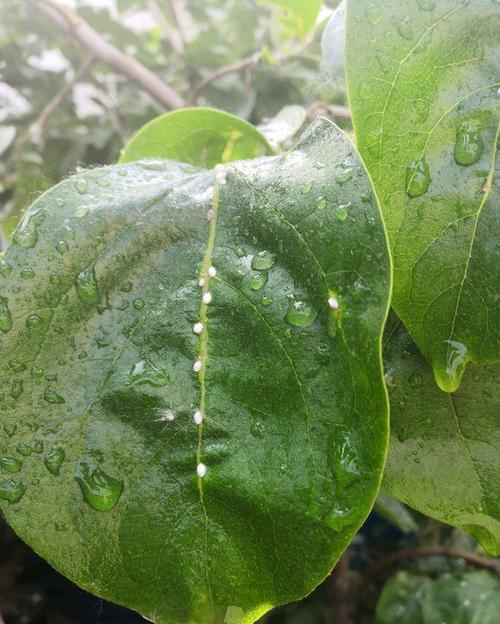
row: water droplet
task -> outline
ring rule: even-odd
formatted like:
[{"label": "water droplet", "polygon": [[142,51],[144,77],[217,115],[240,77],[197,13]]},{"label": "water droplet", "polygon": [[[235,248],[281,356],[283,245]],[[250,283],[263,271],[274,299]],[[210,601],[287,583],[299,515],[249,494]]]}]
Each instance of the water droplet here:
[{"label": "water droplet", "polygon": [[133,286],[132,282],[126,282],[121,285],[120,290],[122,292],[129,293],[132,291],[133,287]]},{"label": "water droplet", "polygon": [[145,304],[144,300],[140,298],[137,298],[133,300],[133,305],[136,310],[141,310],[144,308]]},{"label": "water droplet", "polygon": [[26,280],[33,279],[35,276],[35,272],[31,269],[25,269],[21,271],[21,278]]},{"label": "water droplet", "polygon": [[34,330],[38,330],[42,328],[44,323],[43,319],[38,315],[36,314],[32,314],[27,317],[26,322],[26,326],[31,329]]},{"label": "water droplet", "polygon": [[4,259],[0,259],[0,275],[4,277],[8,277],[11,274],[12,270],[12,266]]},{"label": "water droplet", "polygon": [[7,422],[6,421],[3,425],[3,429],[7,436],[11,437],[16,433],[17,429],[17,425],[13,423]]},{"label": "water droplet", "polygon": [[142,385],[146,384],[155,387],[161,387],[167,385],[171,381],[170,377],[166,371],[156,366],[151,360],[146,358],[136,363],[132,368],[130,375],[130,383],[134,385]]},{"label": "water droplet", "polygon": [[0,468],[2,468],[6,471],[13,474],[17,473],[21,470],[22,466],[22,461],[18,459],[12,457],[6,456],[2,456],[0,459]]},{"label": "water droplet", "polygon": [[26,216],[21,222],[18,228],[15,232],[12,239],[14,244],[24,248],[31,248],[35,246],[38,240],[38,233],[36,227],[36,222],[35,215],[31,214]]},{"label": "water droplet", "polygon": [[9,360],[9,367],[15,372],[19,373],[25,371],[27,367],[26,366],[22,361],[16,359],[13,359]]},{"label": "water droplet", "polygon": [[43,375],[45,371],[45,369],[40,367],[34,366],[33,366],[31,370],[31,374],[33,378],[41,378]]},{"label": "water droplet", "polygon": [[126,310],[129,306],[129,301],[124,299],[124,300],[120,301],[122,302],[116,306],[116,309],[122,311]]},{"label": "water droplet", "polygon": [[274,301],[274,299],[267,296],[263,296],[261,300],[261,304],[265,306],[267,306],[271,305]]},{"label": "water droplet", "polygon": [[66,253],[68,251],[69,247],[66,241],[62,240],[61,240],[59,241],[58,241],[55,247],[57,252],[61,254],[62,255]]},{"label": "water droplet", "polygon": [[86,304],[93,305],[97,304],[100,300],[100,294],[94,267],[88,267],[77,275],[75,282],[77,293],[81,301]]},{"label": "water droplet", "polygon": [[235,253],[238,258],[242,258],[242,257],[246,256],[246,250],[240,247],[235,250]]},{"label": "water droplet", "polygon": [[351,169],[349,169],[338,175],[335,179],[335,180],[338,184],[342,185],[349,181],[353,177],[353,173]]},{"label": "water droplet", "polygon": [[461,124],[456,134],[456,141],[454,151],[454,156],[456,161],[459,165],[466,166],[474,164],[481,158],[484,148],[484,142],[482,138],[477,125],[472,120]]},{"label": "water droplet", "polygon": [[288,323],[294,326],[304,328],[309,327],[315,320],[317,316],[316,310],[309,304],[301,300],[296,300],[291,301],[286,317]]},{"label": "water droplet", "polygon": [[22,395],[23,391],[23,381],[21,380],[15,380],[12,384],[11,388],[10,395],[12,398],[17,399]]},{"label": "water droplet", "polygon": [[33,447],[33,451],[38,454],[43,452],[44,446],[43,442],[39,440],[38,440],[34,442]]},{"label": "water droplet", "polygon": [[303,194],[307,194],[311,192],[312,187],[312,183],[307,183],[301,187],[301,193]]},{"label": "water droplet", "polygon": [[85,217],[88,213],[89,212],[89,208],[86,206],[80,206],[75,210],[74,215],[77,218],[81,218]]},{"label": "water droplet", "polygon": [[62,448],[58,447],[51,451],[45,456],[44,463],[48,471],[54,476],[58,476],[60,471],[61,466],[65,458],[65,452]]},{"label": "water droplet", "polygon": [[411,387],[417,389],[423,386],[423,379],[421,375],[418,371],[414,371],[409,378],[409,383]]},{"label": "water droplet", "polygon": [[65,403],[65,399],[60,395],[52,389],[48,388],[47,388],[44,394],[44,399],[47,403],[52,405]]},{"label": "water droplet", "polygon": [[336,219],[340,222],[344,222],[347,218],[348,214],[348,210],[352,205],[350,201],[349,203],[338,206],[336,210],[335,215]]},{"label": "water droplet", "polygon": [[420,161],[412,161],[407,168],[406,177],[406,181],[407,193],[409,197],[417,197],[425,193],[429,188],[431,181],[429,169],[424,157]]},{"label": "water droplet", "polygon": [[25,457],[27,457],[31,455],[33,451],[32,447],[25,443],[21,442],[17,445],[16,449],[17,453]]},{"label": "water droplet", "polygon": [[402,38],[409,40],[413,38],[413,30],[411,22],[411,18],[408,16],[406,16],[398,23],[397,28],[398,32]]},{"label": "water droplet", "polygon": [[24,495],[26,491],[26,486],[21,482],[17,482],[13,480],[0,480],[0,498],[12,504],[16,503],[20,501]]},{"label": "water droplet", "polygon": [[327,200],[323,197],[319,197],[316,201],[316,207],[320,210],[322,210],[326,208],[327,204]]},{"label": "water droplet", "polygon": [[56,198],[55,201],[56,205],[60,207],[64,206],[65,202],[64,199],[60,198]]},{"label": "water droplet", "polygon": [[262,422],[258,420],[255,420],[251,426],[250,431],[253,436],[259,438],[263,438],[265,434],[265,428]]},{"label": "water droplet", "polygon": [[0,296],[0,329],[3,333],[7,333],[11,329],[12,325],[12,318],[10,310],[8,306],[8,302],[7,298]]},{"label": "water droplet", "polygon": [[261,272],[259,273],[254,273],[250,278],[250,288],[253,290],[258,291],[266,285],[268,281],[268,272]]},{"label": "water droplet", "polygon": [[263,251],[256,255],[252,257],[251,268],[256,271],[266,271],[273,267],[276,260],[276,255],[268,251]]},{"label": "water droplet", "polygon": [[81,178],[77,180],[75,185],[77,192],[81,194],[85,194],[88,190],[88,185],[87,181],[83,178]]},{"label": "water droplet", "polygon": [[105,473],[92,456],[83,456],[78,462],[74,476],[81,489],[84,499],[91,507],[97,511],[108,511],[115,507],[123,491],[123,481],[114,478]]}]

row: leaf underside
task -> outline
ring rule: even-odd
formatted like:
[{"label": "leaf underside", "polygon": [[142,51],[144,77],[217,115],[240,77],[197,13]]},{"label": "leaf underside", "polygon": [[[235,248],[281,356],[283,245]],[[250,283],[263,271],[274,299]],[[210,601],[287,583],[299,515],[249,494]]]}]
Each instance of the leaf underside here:
[{"label": "leaf underside", "polygon": [[458,527],[474,536],[489,553],[500,555],[500,502],[497,495],[500,478],[500,430],[498,426],[498,416],[500,412],[500,364],[473,367],[465,374],[460,390],[452,394],[444,393],[435,385],[431,369],[408,334],[399,323],[390,323],[387,330],[384,357],[391,407],[391,440],[383,487],[391,494],[417,510],[438,520]]},{"label": "leaf underside", "polygon": [[[303,597],[326,576],[369,512],[379,486],[387,442],[387,408],[381,368],[380,338],[387,311],[390,282],[385,234],[367,176],[349,140],[334,125],[322,120],[286,155],[236,163],[214,173],[166,161],[147,161],[92,170],[65,181],[37,200],[25,216],[1,263],[2,389],[0,444],[0,497],[6,517],[19,535],[61,572],[90,591],[136,610],[157,623],[251,623],[273,606]],[[199,409],[205,414],[202,426],[196,426],[192,415]],[[199,337],[191,329],[200,320],[205,325]],[[213,298],[209,305],[200,299],[210,291]],[[9,458],[23,463],[17,472]]]},{"label": "leaf underside", "polygon": [[496,156],[499,122],[498,91],[500,16],[497,3],[486,0],[430,0],[371,2],[349,0],[347,12],[346,69],[358,148],[372,177],[382,208],[392,250],[394,263],[393,306],[432,367],[438,384],[449,393],[458,388],[467,362],[490,363],[500,360],[500,299],[498,292],[500,281],[500,213],[498,209],[498,160]]}]

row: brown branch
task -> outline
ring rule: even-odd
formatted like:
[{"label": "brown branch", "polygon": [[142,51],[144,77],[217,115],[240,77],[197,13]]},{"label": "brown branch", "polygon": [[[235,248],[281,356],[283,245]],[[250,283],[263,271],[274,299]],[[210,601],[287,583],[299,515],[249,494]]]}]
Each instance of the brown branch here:
[{"label": "brown branch", "polygon": [[156,20],[162,31],[165,38],[170,44],[175,52],[180,55],[185,54],[185,46],[184,41],[179,31],[172,27],[160,6],[156,0],[148,0],[148,8],[152,15]]},{"label": "brown branch", "polygon": [[222,67],[209,74],[196,85],[190,98],[189,99],[189,104],[194,104],[202,91],[206,89],[211,83],[226,75],[233,73],[236,73],[245,69],[255,67],[260,61],[262,57],[262,53],[258,51],[251,54],[251,55],[229,65]]},{"label": "brown branch", "polygon": [[60,91],[49,101],[33,124],[32,123],[26,134],[19,142],[17,148],[18,149],[26,143],[30,141],[43,148],[46,129],[47,124],[50,118],[61,105],[72,90],[75,85],[85,74],[94,61],[94,57],[91,53],[76,71],[71,79],[67,81]]},{"label": "brown branch", "polygon": [[182,16],[180,7],[177,0],[168,0],[168,4],[170,9],[171,14],[177,28],[179,37],[182,43],[184,51],[186,47],[186,35],[184,31],[183,16]]},{"label": "brown branch", "polygon": [[345,552],[334,569],[328,581],[327,588],[327,599],[331,612],[331,616],[328,621],[330,621],[334,624],[354,624],[354,605],[352,593],[353,592],[352,573],[350,569],[350,560],[348,552]]},{"label": "brown branch", "polygon": [[184,100],[169,85],[165,83],[150,70],[135,59],[128,56],[107,41],[86,22],[74,13],[58,4],[55,0],[26,0],[33,4],[70,36],[74,38],[94,55],[96,59],[102,61],[138,84],[162,105],[169,109],[181,108],[184,104]]},{"label": "brown branch", "polygon": [[345,119],[351,119],[351,113],[349,108],[344,106],[324,103],[325,102],[316,102],[311,105],[307,113],[308,119],[312,120],[319,116],[324,115]]},{"label": "brown branch", "polygon": [[500,576],[500,562],[496,560],[483,557],[474,553],[440,546],[434,546],[430,547],[418,547],[406,549],[395,552],[369,568],[364,574],[365,579],[378,576],[399,563],[408,559],[424,557],[439,556],[454,558],[459,558],[478,567],[484,568]]}]

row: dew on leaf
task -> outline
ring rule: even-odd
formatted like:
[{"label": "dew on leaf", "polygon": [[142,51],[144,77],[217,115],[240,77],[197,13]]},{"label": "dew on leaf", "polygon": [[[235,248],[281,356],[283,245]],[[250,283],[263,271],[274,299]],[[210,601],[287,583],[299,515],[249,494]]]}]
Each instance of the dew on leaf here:
[{"label": "dew on leaf", "polygon": [[423,379],[421,375],[418,371],[414,371],[409,378],[409,383],[411,387],[417,389],[423,386]]},{"label": "dew on leaf", "polygon": [[267,296],[263,296],[261,300],[261,304],[265,306],[268,306],[272,304],[274,300],[274,299]]},{"label": "dew on leaf", "polygon": [[33,445],[33,451],[38,454],[43,452],[44,446],[43,442],[39,440],[37,440]]},{"label": "dew on leaf", "polygon": [[321,210],[325,209],[327,205],[327,200],[323,197],[319,197],[318,199],[317,197],[316,204],[317,208]]},{"label": "dew on leaf", "polygon": [[21,278],[27,280],[33,279],[35,276],[35,272],[31,269],[25,269],[21,271]]},{"label": "dew on leaf", "polygon": [[82,218],[86,216],[89,212],[89,208],[86,206],[80,206],[75,210],[74,215],[77,218]]},{"label": "dew on leaf", "polygon": [[32,454],[33,450],[31,446],[26,443],[22,442],[21,442],[17,445],[16,450],[16,452],[21,455],[25,457],[29,456]]},{"label": "dew on leaf", "polygon": [[312,183],[307,183],[302,186],[301,189],[300,188],[302,194],[307,194],[311,192],[312,188]]},{"label": "dew on leaf", "polygon": [[256,271],[266,271],[273,267],[276,260],[276,255],[268,251],[263,251],[253,256],[251,263],[251,268]]},{"label": "dew on leaf", "polygon": [[12,474],[18,473],[22,467],[22,461],[16,458],[8,456],[0,456],[0,468]]},{"label": "dew on leaf", "polygon": [[27,367],[26,366],[22,361],[15,359],[10,359],[8,363],[10,368],[15,372],[19,373],[25,371]]},{"label": "dew on leaf", "polygon": [[456,134],[456,141],[454,149],[454,156],[457,163],[463,166],[468,166],[477,162],[481,157],[484,150],[484,142],[476,124],[470,121],[461,124]]},{"label": "dew on leaf", "polygon": [[133,287],[132,283],[131,281],[123,283],[120,287],[120,291],[122,292],[129,293],[131,292]]},{"label": "dew on leaf", "polygon": [[7,277],[11,274],[12,270],[12,266],[4,259],[0,259],[0,276]]},{"label": "dew on leaf", "polygon": [[163,369],[159,368],[149,359],[143,359],[136,363],[132,368],[130,375],[130,383],[134,385],[149,385],[155,387],[161,387],[167,385],[171,380],[167,372]]},{"label": "dew on leaf", "polygon": [[10,392],[10,396],[15,399],[19,398],[22,395],[23,391],[23,381],[21,380],[15,380],[12,384]]},{"label": "dew on leaf", "polygon": [[268,272],[258,272],[251,275],[249,283],[252,290],[257,291],[263,288],[267,284],[268,280]]},{"label": "dew on leaf", "polygon": [[61,241],[58,241],[55,247],[57,252],[62,255],[66,253],[68,251],[69,247],[66,241],[63,240],[59,240]]},{"label": "dew on leaf", "polygon": [[10,310],[8,304],[8,299],[0,296],[0,329],[3,333],[7,333],[11,329],[12,325],[12,318]]},{"label": "dew on leaf", "polygon": [[54,476],[58,476],[60,471],[61,466],[65,458],[65,452],[62,448],[58,447],[47,453],[44,459],[44,463],[48,471]]},{"label": "dew on leaf", "polygon": [[291,301],[286,317],[287,322],[292,325],[297,327],[304,328],[309,327],[315,320],[317,316],[316,310],[308,303],[301,300],[295,299]]},{"label": "dew on leaf", "polygon": [[397,27],[398,32],[402,38],[409,40],[413,38],[413,30],[410,17],[406,16],[402,20],[398,22]]},{"label": "dew on leaf", "polygon": [[12,504],[16,503],[20,501],[24,495],[26,491],[26,486],[22,482],[18,482],[14,480],[0,480],[0,498]]},{"label": "dew on leaf", "polygon": [[44,323],[43,319],[38,315],[36,314],[32,314],[27,317],[26,322],[26,326],[31,329],[34,330],[38,330],[42,328],[44,324]]},{"label": "dew on leaf", "polygon": [[338,175],[335,179],[335,180],[338,184],[342,185],[349,181],[353,176],[353,171],[349,169]]},{"label": "dew on leaf", "polygon": [[335,215],[336,219],[340,222],[344,222],[347,218],[348,214],[348,210],[352,205],[350,202],[349,203],[338,206],[336,210]]},{"label": "dew on leaf", "polygon": [[250,430],[251,434],[255,437],[259,438],[263,438],[265,434],[265,428],[262,422],[258,420],[255,420],[252,424]]},{"label": "dew on leaf", "polygon": [[51,388],[47,388],[44,394],[44,399],[47,403],[52,405],[65,403],[65,399]]},{"label": "dew on leaf", "polygon": [[45,371],[45,369],[41,367],[33,366],[31,370],[31,374],[33,378],[41,378],[43,375]]},{"label": "dew on leaf", "polygon": [[55,201],[56,205],[60,207],[64,206],[65,202],[64,199],[60,198],[56,198]]},{"label": "dew on leaf", "polygon": [[77,192],[81,194],[85,194],[88,190],[88,184],[86,180],[82,178],[77,180],[75,185]]},{"label": "dew on leaf", "polygon": [[136,298],[133,302],[133,305],[136,310],[142,310],[145,306],[145,302],[144,300],[140,298]]},{"label": "dew on leaf", "polygon": [[100,300],[100,294],[97,280],[94,267],[88,267],[77,275],[75,281],[75,285],[78,296],[83,303],[91,305],[97,304]]},{"label": "dew on leaf", "polygon": [[15,232],[12,239],[13,243],[23,248],[31,248],[35,246],[38,240],[38,234],[36,226],[36,222],[33,215],[29,215],[23,219],[17,230]]},{"label": "dew on leaf", "polygon": [[3,429],[7,436],[11,437],[16,434],[17,429],[17,425],[13,423],[8,422],[4,422],[3,427]]},{"label": "dew on leaf", "polygon": [[408,197],[417,197],[425,193],[429,188],[431,181],[429,170],[429,168],[424,158],[417,161],[412,161],[407,168],[406,175],[406,186]]},{"label": "dew on leaf", "polygon": [[62,279],[59,273],[55,272],[52,272],[50,275],[50,281],[52,284],[57,286],[61,284],[62,280]]},{"label": "dew on leaf", "polygon": [[84,456],[79,459],[76,467],[74,477],[80,487],[84,499],[94,510],[104,512],[113,509],[117,503],[123,491],[123,481],[114,478],[109,475],[98,465],[93,457],[89,456]]}]

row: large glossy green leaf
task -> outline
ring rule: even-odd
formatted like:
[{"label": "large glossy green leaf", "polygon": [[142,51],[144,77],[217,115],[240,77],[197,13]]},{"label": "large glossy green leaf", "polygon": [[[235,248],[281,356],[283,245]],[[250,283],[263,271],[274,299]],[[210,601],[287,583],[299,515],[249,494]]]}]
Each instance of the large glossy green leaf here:
[{"label": "large glossy green leaf", "polygon": [[415,509],[441,521],[457,526],[476,537],[486,550],[494,554],[500,554],[500,502],[498,496],[498,485],[500,478],[500,429],[498,425],[500,410],[500,364],[475,367],[466,373],[459,391],[453,394],[443,393],[435,384],[431,369],[408,334],[399,323],[388,328],[388,338],[384,350],[386,372],[391,404],[391,442],[383,485],[387,491]]},{"label": "large glossy green leaf", "polygon": [[500,219],[495,159],[498,136],[498,91],[500,13],[498,3],[490,0],[349,0],[347,9],[346,70],[358,147],[372,177],[382,207],[394,258],[394,307],[433,368],[437,382],[444,391],[457,390],[467,362],[490,363],[500,359],[500,246]]},{"label": "large glossy green leaf", "polygon": [[186,108],[161,115],[147,124],[133,136],[124,149],[119,162],[126,163],[144,159],[158,158],[174,160],[206,168],[211,168],[220,163],[225,163],[236,160],[249,159],[265,154],[272,154],[273,150],[262,133],[249,123],[234,115],[213,109],[205,108]]},{"label": "large glossy green leaf", "polygon": [[376,614],[376,624],[496,624],[500,607],[500,583],[491,573],[484,571],[476,571],[458,575],[450,575],[434,580],[428,577],[405,571],[400,571],[390,579],[384,588],[377,605]]},{"label": "large glossy green leaf", "polygon": [[304,596],[326,576],[365,518],[377,493],[386,450],[387,412],[380,357],[380,337],[389,299],[389,262],[385,234],[366,173],[350,141],[334,125],[322,120],[286,155],[236,163],[212,172],[164,161],[146,161],[95,170],[70,178],[40,198],[26,214],[1,265],[2,410],[0,498],[7,518],[19,535],[61,572],[89,590],[138,610],[157,623],[249,623],[273,606]]}]

